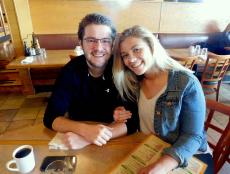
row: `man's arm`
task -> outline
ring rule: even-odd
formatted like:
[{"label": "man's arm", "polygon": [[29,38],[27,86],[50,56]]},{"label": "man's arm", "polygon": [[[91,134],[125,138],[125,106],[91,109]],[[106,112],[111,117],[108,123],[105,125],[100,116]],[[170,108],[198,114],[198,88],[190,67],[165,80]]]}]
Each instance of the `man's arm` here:
[{"label": "man's arm", "polygon": [[113,123],[108,126],[111,128],[112,128],[112,138],[116,138],[122,136],[127,135],[127,127],[125,123]]},{"label": "man's arm", "polygon": [[[81,135],[71,132],[65,132],[63,135],[62,140],[65,145],[71,149],[80,149],[90,144],[92,144],[83,137]],[[109,126],[112,128],[112,138],[115,138],[126,134],[127,133],[127,129],[125,124],[121,124],[122,123],[118,124],[113,124]],[[100,144],[96,144],[101,146],[102,144],[102,143]],[[66,129],[65,127],[64,130]],[[106,144],[106,141],[105,142]]]},{"label": "man's arm", "polygon": [[89,143],[93,143],[100,146],[107,143],[111,138],[116,138],[127,134],[127,127],[125,123],[113,123],[108,126],[106,126],[102,124],[89,124],[77,121],[74,121],[69,119],[62,116],[58,116],[54,121],[52,125],[52,127],[55,131],[60,132],[66,133],[67,132],[72,132],[81,136],[86,139]]},{"label": "man's arm", "polygon": [[[105,144],[111,139],[113,134],[112,132],[112,128],[109,127],[102,124],[88,124],[83,122],[75,121],[69,119],[62,116],[58,116],[53,122],[52,127],[55,131],[66,133],[67,132],[72,132],[81,136],[86,139],[89,143],[93,143],[99,146],[101,146]],[[115,129],[116,131],[118,130],[116,129]]]}]

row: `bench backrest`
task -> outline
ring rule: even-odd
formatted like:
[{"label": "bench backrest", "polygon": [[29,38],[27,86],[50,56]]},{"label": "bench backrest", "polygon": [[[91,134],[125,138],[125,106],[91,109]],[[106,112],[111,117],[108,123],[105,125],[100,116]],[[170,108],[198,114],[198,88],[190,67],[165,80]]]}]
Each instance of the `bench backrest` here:
[{"label": "bench backrest", "polygon": [[207,34],[193,34],[185,33],[187,34],[179,33],[159,33],[158,36],[158,38],[160,42],[165,49],[174,48],[187,48],[192,45],[198,44],[202,42],[206,42],[208,39],[209,35]]},{"label": "bench backrest", "polygon": [[41,48],[46,48],[48,50],[65,50],[74,49],[78,44],[79,46],[79,40],[78,42],[77,34],[36,34],[35,36],[37,37]]},{"label": "bench backrest", "polygon": [[[160,33],[158,34],[157,35],[159,40],[163,47],[167,49],[170,48],[187,48],[192,45],[207,41],[209,35],[207,34],[193,34],[173,33]],[[38,38],[40,45],[42,48],[46,48],[48,50],[72,49],[74,49],[79,43],[77,36],[77,34],[69,33],[71,34],[36,34],[37,39]]]}]

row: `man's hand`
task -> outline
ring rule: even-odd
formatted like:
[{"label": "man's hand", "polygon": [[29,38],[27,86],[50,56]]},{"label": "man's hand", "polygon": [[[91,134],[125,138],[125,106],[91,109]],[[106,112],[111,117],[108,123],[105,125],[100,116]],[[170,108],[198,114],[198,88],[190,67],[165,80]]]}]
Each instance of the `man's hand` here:
[{"label": "man's hand", "polygon": [[89,142],[95,144],[99,146],[101,146],[107,143],[112,137],[112,128],[106,126],[101,124],[92,125],[88,124],[85,124],[84,126],[84,130],[81,131],[81,135]]},{"label": "man's hand", "polygon": [[65,145],[70,149],[80,149],[90,144],[90,142],[89,142],[81,136],[72,132],[66,132],[68,133],[64,133],[62,139]]},{"label": "man's hand", "polygon": [[118,106],[120,107],[115,108],[113,115],[114,121],[117,123],[123,123],[127,122],[127,119],[130,119],[132,114],[130,111],[126,110],[123,106]]}]

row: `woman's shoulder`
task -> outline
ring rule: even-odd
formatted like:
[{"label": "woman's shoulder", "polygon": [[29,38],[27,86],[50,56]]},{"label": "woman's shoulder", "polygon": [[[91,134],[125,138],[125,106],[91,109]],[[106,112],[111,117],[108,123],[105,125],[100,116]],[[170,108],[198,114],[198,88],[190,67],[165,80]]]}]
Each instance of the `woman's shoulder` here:
[{"label": "woman's shoulder", "polygon": [[182,79],[193,80],[197,80],[197,77],[192,73],[188,71],[184,70],[172,70],[170,71],[169,72],[169,73],[172,79],[173,78],[177,78],[181,79],[184,78]]},{"label": "woman's shoulder", "polygon": [[195,83],[197,83],[195,84],[200,83],[196,76],[193,74],[187,71],[183,70],[173,70],[169,71],[169,83],[172,83],[178,87],[184,87]]}]

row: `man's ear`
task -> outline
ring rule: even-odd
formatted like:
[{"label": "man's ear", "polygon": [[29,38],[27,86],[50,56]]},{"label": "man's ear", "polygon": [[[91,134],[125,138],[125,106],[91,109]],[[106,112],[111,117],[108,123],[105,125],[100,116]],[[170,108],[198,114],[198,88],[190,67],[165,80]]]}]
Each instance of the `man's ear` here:
[{"label": "man's ear", "polygon": [[80,45],[82,49],[82,44],[83,44],[81,40],[79,40],[79,47]]}]

